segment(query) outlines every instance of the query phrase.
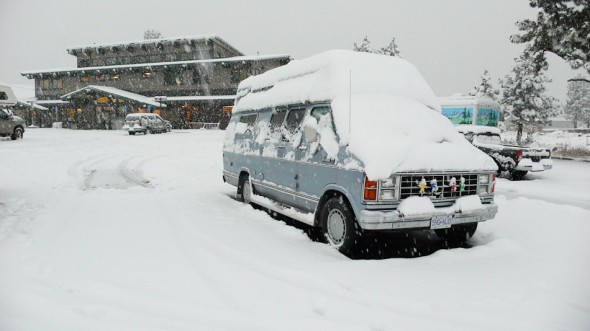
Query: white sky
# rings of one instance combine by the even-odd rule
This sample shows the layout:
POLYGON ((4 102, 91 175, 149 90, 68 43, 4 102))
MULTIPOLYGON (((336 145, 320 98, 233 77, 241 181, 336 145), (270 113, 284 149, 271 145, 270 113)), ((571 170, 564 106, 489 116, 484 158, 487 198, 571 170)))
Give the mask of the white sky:
MULTIPOLYGON (((351 1, 345 0, 307 0, 285 1, 280 0, 154 1, 105 0, 95 1, 67 0, 0 0, 0 29, 2 36, 0 47, 0 81, 19 84, 33 84, 29 80, 19 75, 20 71, 61 67, 75 67, 75 57, 67 54, 66 47, 142 39, 144 30, 153 29, 160 30, 165 37, 216 34, 246 54, 289 54, 297 60, 330 49, 352 49, 354 42, 360 42, 366 34, 375 48, 384 46, 395 36, 403 57, 415 64, 439 96, 446 96, 456 92, 468 92, 479 80, 485 68, 489 70, 497 87, 497 79, 508 73, 524 46, 509 43, 509 36, 517 32, 514 23, 520 19, 535 16, 536 12, 528 6, 528 0, 420 0, 416 1, 382 0, 351 1)), ((567 88, 567 80, 575 74, 565 62, 550 54, 550 69, 548 74, 554 81, 549 87, 550 93, 564 101, 567 88)))

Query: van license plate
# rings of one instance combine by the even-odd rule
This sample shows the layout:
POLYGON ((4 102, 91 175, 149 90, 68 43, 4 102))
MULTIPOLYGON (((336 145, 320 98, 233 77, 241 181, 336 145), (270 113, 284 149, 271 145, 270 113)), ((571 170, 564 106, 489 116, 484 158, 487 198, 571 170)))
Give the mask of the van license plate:
POLYGON ((452 224, 453 215, 446 215, 444 216, 433 216, 431 220, 431 229, 439 229, 450 228, 452 224))

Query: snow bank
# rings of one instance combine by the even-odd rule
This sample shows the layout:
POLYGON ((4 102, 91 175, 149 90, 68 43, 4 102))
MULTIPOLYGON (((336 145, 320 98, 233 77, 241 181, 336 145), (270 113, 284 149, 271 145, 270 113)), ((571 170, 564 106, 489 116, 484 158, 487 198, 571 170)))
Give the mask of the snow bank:
POLYGON ((342 50, 331 50, 306 59, 293 61, 286 65, 249 78, 241 82, 238 88, 238 98, 232 112, 297 103, 325 101, 333 100, 338 97, 368 93, 402 96, 415 99, 427 106, 440 111, 436 97, 427 83, 416 68, 406 60, 400 58, 380 55, 342 50))
POLYGON ((456 212, 468 213, 483 210, 484 208, 478 195, 474 195, 468 196, 458 198, 455 202, 454 206, 456 212))

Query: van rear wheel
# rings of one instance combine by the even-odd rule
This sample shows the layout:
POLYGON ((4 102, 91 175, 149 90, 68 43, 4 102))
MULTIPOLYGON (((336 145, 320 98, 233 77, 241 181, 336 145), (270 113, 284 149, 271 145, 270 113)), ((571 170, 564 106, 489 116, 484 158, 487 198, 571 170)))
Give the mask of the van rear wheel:
POLYGON ((328 200, 323 207, 321 213, 321 225, 323 234, 330 245, 337 249, 342 253, 346 255, 352 254, 359 245, 362 238, 362 230, 356 221, 351 208, 347 202, 339 195, 328 200))

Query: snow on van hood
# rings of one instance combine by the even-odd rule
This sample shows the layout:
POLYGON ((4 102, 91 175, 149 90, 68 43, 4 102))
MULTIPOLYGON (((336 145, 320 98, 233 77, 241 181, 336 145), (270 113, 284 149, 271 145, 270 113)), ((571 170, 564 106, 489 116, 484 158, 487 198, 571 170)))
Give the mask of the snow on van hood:
POLYGON ((250 77, 239 84, 236 103, 233 112, 283 105, 310 102, 331 101, 338 97, 352 94, 377 93, 407 97, 415 99, 427 106, 440 111, 440 107, 435 95, 425 80, 416 68, 409 62, 401 58, 346 50, 330 50, 305 59, 292 61, 286 65, 270 70, 262 74, 250 77))
POLYGON ((495 171, 498 167, 490 157, 469 143, 456 129, 446 117, 412 98, 387 95, 364 94, 352 96, 351 108, 349 105, 349 97, 336 98, 332 103, 334 122, 341 144, 348 144, 350 152, 354 153, 364 165, 364 170, 370 179, 383 179, 396 172, 439 171, 495 171))

